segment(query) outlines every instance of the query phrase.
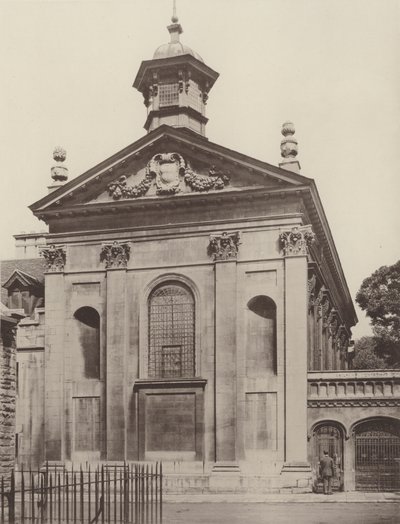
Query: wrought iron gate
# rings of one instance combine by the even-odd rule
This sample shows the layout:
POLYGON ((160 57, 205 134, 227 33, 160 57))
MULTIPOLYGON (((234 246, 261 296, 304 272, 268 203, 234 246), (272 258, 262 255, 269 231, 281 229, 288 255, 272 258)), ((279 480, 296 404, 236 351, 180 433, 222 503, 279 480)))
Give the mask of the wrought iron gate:
POLYGON ((399 425, 389 421, 370 421, 363 424, 356 429, 355 438, 355 476, 356 490, 367 491, 395 491, 400 490, 400 430, 399 425))
POLYGON ((122 523, 127 524, 158 523, 162 522, 162 464, 154 464, 104 465, 93 470, 89 468, 69 471, 63 468, 52 468, 48 466, 39 471, 27 471, 13 472, 6 485, 5 479, 0 479, 0 523, 81 523, 122 523))

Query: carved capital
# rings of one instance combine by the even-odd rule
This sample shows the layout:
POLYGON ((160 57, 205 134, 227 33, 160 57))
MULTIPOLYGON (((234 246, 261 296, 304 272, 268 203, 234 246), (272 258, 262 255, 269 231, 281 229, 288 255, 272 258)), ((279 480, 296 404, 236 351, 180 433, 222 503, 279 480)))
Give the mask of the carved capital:
POLYGON ((329 336, 335 338, 337 333, 338 327, 338 316, 336 310, 332 309, 329 314, 327 321, 327 325, 329 334, 329 336))
POLYGON ((238 232, 230 233, 224 232, 220 235, 210 235, 210 242, 208 248, 208 252, 209 256, 212 256, 214 260, 233 260, 237 258, 239 243, 240 245, 240 233, 238 232))
POLYGON ((307 255, 309 249, 315 238, 315 236, 310 225, 305 226, 297 226, 293 227, 290 231, 285 231, 280 234, 280 239, 281 249, 283 250, 284 256, 307 255))
POLYGON ((336 338, 337 349, 340 351, 344 351, 347 349, 348 343, 348 335, 345 327, 343 324, 339 327, 336 338))
POLYGON ((329 299, 326 295, 324 295, 324 299, 321 305, 321 315, 324 329, 325 328, 327 327, 327 321, 329 312, 331 308, 331 303, 329 299))
POLYGON ((105 263, 106 269, 115 268, 125 268, 130 257, 130 246, 126 243, 120 243, 115 241, 111 244, 103 244, 100 255, 100 261, 105 263))
POLYGON ((66 251, 64 246, 60 246, 50 245, 51 246, 41 249, 40 253, 44 258, 46 262, 46 268, 48 272, 63 272, 66 261, 66 251))
POLYGON ((308 296, 308 300, 309 308, 311 308, 314 304, 315 295, 315 291, 317 280, 315 273, 314 274, 313 272, 308 280, 307 288, 308 296))

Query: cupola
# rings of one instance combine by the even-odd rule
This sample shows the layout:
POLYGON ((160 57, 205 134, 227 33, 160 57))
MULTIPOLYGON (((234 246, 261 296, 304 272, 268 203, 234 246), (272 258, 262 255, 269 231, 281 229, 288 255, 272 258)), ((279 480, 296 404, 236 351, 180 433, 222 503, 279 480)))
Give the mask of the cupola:
POLYGON ((183 31, 175 10, 171 19, 172 24, 167 27, 170 34, 170 42, 157 48, 151 60, 143 61, 136 76, 133 86, 143 94, 145 105, 147 109, 147 118, 144 127, 149 132, 164 124, 176 127, 186 127, 204 136, 207 121, 205 108, 209 92, 219 75, 219 74, 205 64, 201 56, 179 40, 183 31))

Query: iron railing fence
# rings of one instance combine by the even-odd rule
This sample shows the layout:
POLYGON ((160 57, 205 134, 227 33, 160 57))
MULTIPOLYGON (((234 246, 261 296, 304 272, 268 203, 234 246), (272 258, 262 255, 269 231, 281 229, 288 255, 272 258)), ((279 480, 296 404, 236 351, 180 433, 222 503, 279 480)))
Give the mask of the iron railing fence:
POLYGON ((157 524, 162 522, 162 463, 153 464, 133 464, 113 465, 105 464, 94 468, 88 467, 75 470, 46 465, 42 470, 30 470, 13 471, 8 479, 0 478, 0 523, 64 523, 94 524, 95 523, 142 524, 146 523, 157 524))

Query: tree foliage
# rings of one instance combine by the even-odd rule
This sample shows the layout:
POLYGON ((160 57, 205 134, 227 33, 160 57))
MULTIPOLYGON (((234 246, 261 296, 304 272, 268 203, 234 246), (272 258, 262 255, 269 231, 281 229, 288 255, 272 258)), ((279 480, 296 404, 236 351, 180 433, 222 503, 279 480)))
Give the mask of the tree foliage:
POLYGON ((384 369, 388 367, 388 364, 385 358, 378 356, 377 351, 377 340, 373 337, 368 337, 366 336, 361 338, 355 342, 354 351, 354 357, 352 361, 352 369, 384 369))
POLYGON ((356 300, 361 308, 371 320, 371 323, 376 342, 376 352, 381 356, 387 357, 389 366, 400 367, 400 260, 391 266, 383 266, 377 270, 369 277, 364 280, 356 296, 356 300))

